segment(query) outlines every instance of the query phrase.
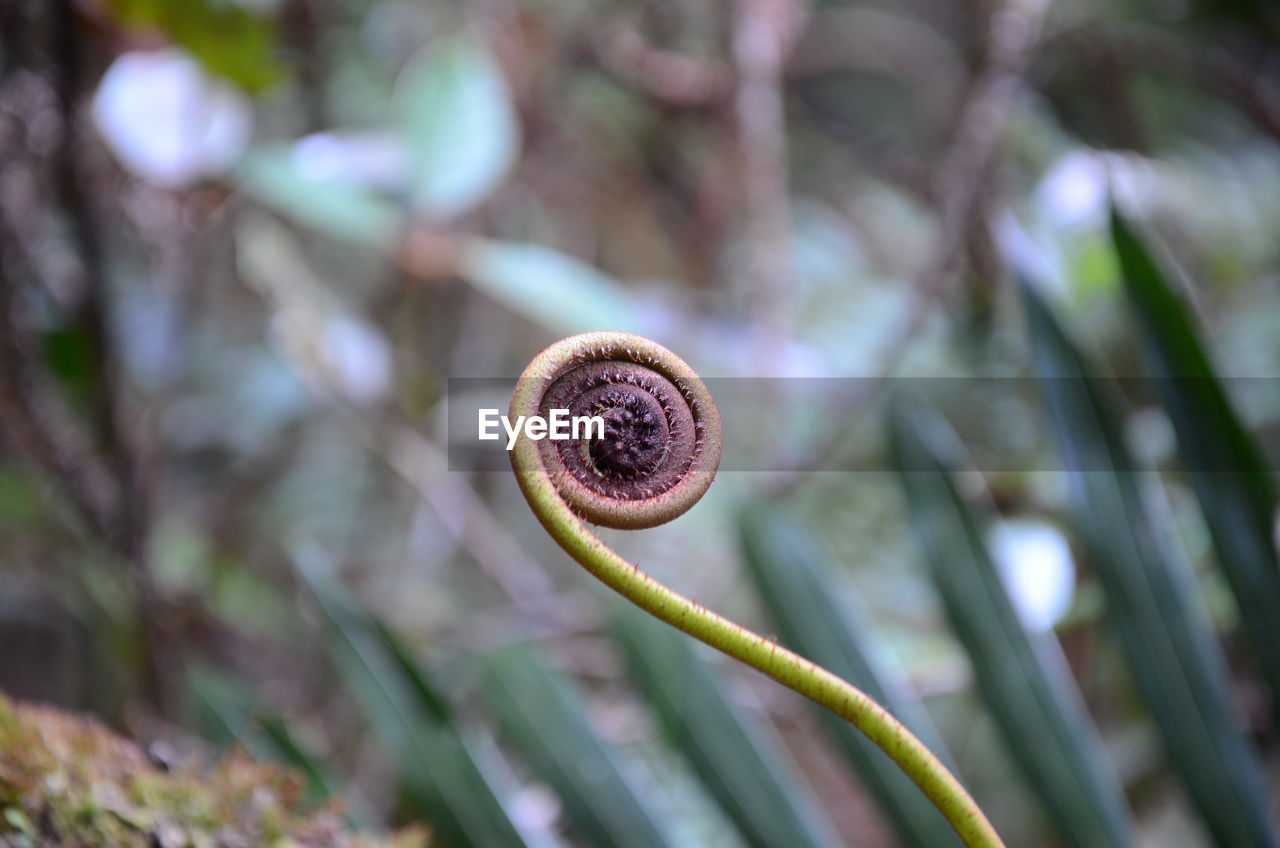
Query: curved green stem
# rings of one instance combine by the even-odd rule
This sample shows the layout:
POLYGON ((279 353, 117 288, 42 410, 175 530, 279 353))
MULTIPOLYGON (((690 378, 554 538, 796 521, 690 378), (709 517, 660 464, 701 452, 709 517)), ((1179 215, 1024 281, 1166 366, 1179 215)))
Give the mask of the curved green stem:
MULTIPOLYGON (((510 456, 522 492, 544 528, 569 555, 596 578, 645 611, 722 652, 749 665, 845 718, 893 759, 939 809, 969 848, 1003 848, 1003 843, 975 801, 938 759, 907 729, 862 691, 831 673, 771 641, 720 616, 658 582, 606 546, 562 499, 556 479, 545 465, 545 455, 538 443, 521 435, 510 456)), ((564 340, 537 357, 522 377, 513 396, 510 416, 540 414, 543 394, 552 381, 587 358, 590 352, 618 355, 619 360, 644 361, 662 373, 696 383, 692 390, 710 396, 689 367, 668 351, 647 340, 618 333, 592 333, 564 340)), ((717 460, 719 455, 719 432, 715 433, 717 460)))

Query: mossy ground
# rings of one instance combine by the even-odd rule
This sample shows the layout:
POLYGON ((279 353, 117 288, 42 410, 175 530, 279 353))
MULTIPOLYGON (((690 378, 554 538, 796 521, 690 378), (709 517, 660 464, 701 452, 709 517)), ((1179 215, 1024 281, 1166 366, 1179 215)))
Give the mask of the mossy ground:
POLYGON ((169 772, 154 765, 137 745, 121 738, 96 721, 48 708, 17 704, 0 696, 0 846, 11 848, 262 848, 427 848, 425 833, 414 829, 379 838, 350 831, 335 804, 309 809, 302 804, 302 778, 287 769, 253 762, 244 754, 234 752, 207 770, 186 766, 169 772))

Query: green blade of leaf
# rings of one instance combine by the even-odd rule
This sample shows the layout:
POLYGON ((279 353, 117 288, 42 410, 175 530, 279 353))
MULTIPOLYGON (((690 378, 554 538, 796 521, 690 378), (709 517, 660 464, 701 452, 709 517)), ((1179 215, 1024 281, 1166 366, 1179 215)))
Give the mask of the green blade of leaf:
POLYGON ((194 715, 198 718, 201 735, 220 749, 228 749, 237 744, 243 743, 250 734, 252 716, 256 706, 245 689, 224 673, 202 663, 197 663, 189 667, 185 675, 187 689, 193 698, 194 715))
POLYGON ((627 327, 634 323, 635 304, 625 288, 617 281, 577 258, 545 246, 477 238, 469 240, 457 259, 458 273, 478 290, 528 318, 560 332, 577 333, 605 326, 627 327))
POLYGON ((311 568, 302 567, 301 571, 323 614, 332 658, 376 737, 397 762, 409 798, 418 813, 424 816, 446 844, 459 848, 525 848, 531 843, 521 835, 498 799, 494 785, 467 742, 447 716, 436 715, 422 703, 419 688, 433 690, 420 671, 421 684, 408 680, 402 662, 384 641, 385 628, 373 622, 333 580, 311 568))
POLYGON ((814 848, 839 845, 835 830, 797 774, 782 758, 780 742, 767 724, 752 719, 731 701, 715 668, 697 656, 689 637, 631 607, 619 607, 614 619, 614 631, 627 656, 631 673, 660 717, 667 734, 692 765, 703 784, 737 826, 745 841, 756 848, 814 848))
MULTIPOLYGON (((197 714, 201 719, 202 735, 224 750, 240 744, 255 760, 271 760, 296 768, 307 777, 306 798, 310 803, 318 803, 327 798, 338 796, 337 784, 322 765, 300 746, 282 719, 265 715, 262 706, 242 684, 208 666, 198 664, 191 667, 186 675, 188 688, 197 701, 197 714)), ((370 824, 366 817, 354 815, 347 817, 365 828, 370 824)))
POLYGON ((394 203, 361 185, 317 176, 300 167, 292 149, 277 145, 266 145, 249 151, 233 170, 232 175, 241 190, 258 202, 305 226, 341 240, 378 249, 389 249, 394 245, 402 226, 402 214, 394 203))
POLYGON ((1176 434, 1188 476, 1199 501, 1220 562, 1239 607, 1242 623, 1260 670, 1272 693, 1273 707, 1280 709, 1280 568, 1272 538, 1272 523, 1277 504, 1276 492, 1263 453, 1237 417, 1198 336, 1190 311, 1177 295, 1147 247, 1121 215, 1113 209, 1112 233, 1126 291, 1138 324, 1140 342, 1176 434))
MULTIPOLYGON (((899 682, 904 675, 890 676, 881 658, 882 651, 872 649, 870 632, 853 596, 842 592, 807 535, 795 520, 771 506, 745 509, 739 519, 739 534, 747 569, 785 644, 860 688, 902 722, 954 771, 949 753, 921 702, 899 682)), ((906 846, 910 848, 941 848, 961 845, 959 837, 919 789, 884 752, 848 723, 824 710, 819 711, 825 724, 906 846)))
POLYGON ((893 404, 890 432, 891 449, 907 498, 912 524, 924 549, 933 581, 942 597, 951 625, 970 657, 981 692, 1017 766, 1038 798, 1060 836, 1078 848, 1133 845, 1133 836, 1122 787, 1105 753, 1056 640, 1029 631, 1022 623, 988 551, 969 505, 962 499, 951 478, 959 455, 956 436, 934 411, 902 402, 893 404))
POLYGON ((531 648, 516 645, 491 657, 485 669, 483 686, 488 702, 496 714, 503 732, 528 760, 536 772, 558 793, 572 827, 590 843, 605 848, 660 848, 671 844, 658 822, 620 770, 615 753, 594 734, 579 698, 566 681, 550 669, 531 648))
MULTIPOLYGON (((307 777, 306 798, 309 803, 318 803, 329 797, 336 797, 338 793, 335 783, 326 770, 298 741, 285 721, 277 717, 259 715, 257 721, 261 728, 261 741, 256 744, 273 760, 289 765, 303 773, 307 777)), ((369 822, 360 820, 361 827, 367 827, 369 822)))
POLYGON ((1185 563, 1174 559, 1144 498, 1137 467, 1121 437, 1115 403, 1030 283, 1022 285, 1028 318, 1034 368, 1042 384, 1055 436, 1070 479, 1076 529, 1085 543, 1107 598, 1109 616, 1138 688, 1152 714, 1172 760, 1216 844, 1226 848, 1275 845, 1264 804, 1260 763, 1234 718, 1228 698, 1229 682, 1223 659, 1195 599, 1185 563))
POLYGON ((430 719, 439 723, 447 723, 451 720, 449 707, 446 699, 438 691, 433 682, 428 679, 413 657, 410 649, 402 640, 381 621, 370 617, 368 622, 397 669, 401 674, 417 708, 423 710, 430 719))

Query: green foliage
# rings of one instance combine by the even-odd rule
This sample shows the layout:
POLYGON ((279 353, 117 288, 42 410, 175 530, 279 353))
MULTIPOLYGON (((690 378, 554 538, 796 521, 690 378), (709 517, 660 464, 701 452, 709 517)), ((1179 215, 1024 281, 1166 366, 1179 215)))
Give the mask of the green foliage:
POLYGON ((971 509, 958 492, 952 476, 961 463, 955 436, 931 409, 901 401, 894 406, 890 427, 892 450, 907 497, 912 522, 925 553, 933 581, 943 599, 952 628, 969 655, 982 695, 992 712, 1009 751, 1062 838, 1078 848, 1124 847, 1135 844, 1122 788, 1107 758, 1057 643, 1048 635, 1026 630, 991 558, 971 509))
MULTIPOLYGON (((825 565, 806 529, 777 508, 760 505, 742 511, 738 523, 741 548, 748 572, 787 645, 865 691, 921 739, 946 764, 953 760, 927 711, 903 681, 903 670, 888 668, 888 657, 882 646, 873 645, 869 616, 857 606, 856 596, 842 590, 832 570, 825 565)), ((845 722, 823 710, 822 720, 896 829, 903 842, 913 848, 932 848, 960 844, 953 830, 919 790, 881 750, 845 722)))
POLYGON ((459 260, 459 272, 480 291, 508 307, 556 332, 573 333, 608 327, 623 327, 632 325, 634 307, 624 289, 615 281, 580 261, 555 250, 539 246, 491 241, 477 241, 468 245, 459 260))
POLYGON ((814 848, 839 845, 834 829, 794 768, 784 759, 779 742, 764 724, 735 703, 715 667, 695 654, 696 647, 687 636, 628 606, 619 606, 615 614, 613 631, 627 656, 630 670, 660 718, 670 740, 690 762, 697 774, 738 828, 747 843, 756 848, 779 846, 814 848))
POLYGON ((283 763, 297 770, 305 779, 305 798, 310 801, 316 801, 322 798, 334 796, 337 791, 335 779, 327 772, 326 767, 307 751, 295 736, 286 722, 280 718, 258 716, 257 721, 261 727, 262 742, 259 746, 267 752, 266 759, 283 763))
POLYGON ((549 783, 565 805, 571 827, 592 844, 622 848, 662 848, 673 844, 661 823, 623 774, 617 753, 599 739, 591 727, 582 704, 568 682, 552 671, 532 648, 515 645, 490 658, 485 673, 485 692, 501 727, 516 748, 528 758, 538 775, 549 783))
MULTIPOLYGON (((303 779, 303 798, 311 804, 339 795, 339 783, 328 771, 326 766, 305 750, 283 719, 269 715, 253 696, 234 680, 210 668, 198 665, 192 668, 187 676, 190 690, 196 701, 195 711, 200 718, 202 735, 222 750, 241 749, 258 761, 281 763, 297 771, 303 779)), ((362 816, 348 813, 347 819, 366 828, 370 823, 362 816)))
POLYGON ((1256 754, 1247 744, 1228 699, 1229 682, 1224 661, 1195 597, 1185 563, 1175 557, 1148 504, 1142 475, 1121 436, 1116 405, 1096 369, 1089 365, 1030 283, 1023 284, 1036 375, 1040 378, 1057 442, 1070 478, 1075 524, 1106 592, 1109 618, 1128 661, 1128 667, 1162 735, 1167 750, 1215 842, 1222 848, 1275 845, 1263 795, 1262 773, 1256 754))
POLYGON ((281 77, 283 69, 278 59, 275 26, 272 20, 237 3, 220 0, 108 0, 108 5, 121 22, 128 26, 158 30, 174 43, 186 48, 210 71, 231 80, 252 91, 264 89, 281 77))
POLYGON ((94 347, 84 327, 71 326, 47 331, 43 337, 44 354, 50 370, 60 381, 70 397, 78 405, 86 404, 93 384, 93 367, 94 347))
POLYGON ((1271 689, 1273 706, 1280 713, 1280 605, 1280 569, 1273 532, 1277 513, 1277 496, 1270 469, 1259 446, 1239 420, 1199 338, 1192 316, 1143 242, 1120 213, 1113 209, 1111 220, 1112 235, 1147 363, 1154 375, 1157 389, 1176 432, 1187 475, 1195 489, 1225 575, 1231 587, 1258 666, 1271 689))
POLYGON ((390 248, 400 229, 400 217, 395 204, 366 186, 337 179, 318 176, 301 169, 288 148, 264 147, 249 152, 237 167, 235 176, 244 192, 255 200, 331 237, 377 248, 390 248))
POLYGON ((503 73, 484 45, 462 36, 429 45, 403 72, 397 96, 402 129, 411 161, 410 194, 415 209, 427 217, 449 217, 462 213, 487 196, 502 180, 515 161, 519 147, 519 128, 503 73))
POLYGON ((352 696, 360 706, 370 728, 398 765, 409 800, 417 813, 425 817, 443 841, 454 848, 525 848, 528 844, 499 802, 498 791, 475 750, 448 714, 441 714, 443 700, 421 670, 406 661, 407 652, 393 643, 389 632, 357 607, 332 580, 309 569, 302 571, 324 615, 331 654, 352 696))

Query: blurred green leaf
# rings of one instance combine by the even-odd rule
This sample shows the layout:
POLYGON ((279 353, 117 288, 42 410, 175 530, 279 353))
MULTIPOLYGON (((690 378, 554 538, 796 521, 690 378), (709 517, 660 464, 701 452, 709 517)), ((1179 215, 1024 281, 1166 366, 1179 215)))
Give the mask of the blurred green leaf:
POLYGON ((1028 317, 1034 368, 1041 381, 1057 441, 1070 478, 1076 525, 1107 595, 1108 612, 1131 671, 1163 737, 1169 753, 1216 844, 1224 848, 1275 845, 1263 797, 1262 774, 1258 758, 1245 739, 1228 700, 1231 685, 1221 655, 1194 596, 1186 563, 1172 557, 1144 498, 1137 468, 1121 436, 1115 403, 1030 283, 1022 285, 1028 317))
POLYGON ((418 210, 430 216, 447 217, 467 211, 496 188, 513 165, 519 152, 519 125, 502 71, 495 58, 479 43, 461 36, 426 47, 404 71, 397 93, 405 139, 410 154, 413 203, 418 210))
POLYGON ((186 0, 178 4, 171 0, 108 0, 109 8, 125 26, 157 29, 174 43, 187 49, 210 71, 233 81, 251 91, 261 90, 278 79, 283 69, 276 57, 275 25, 273 20, 254 12, 240 4, 223 0, 186 0))
MULTIPOLYGON (((906 726, 949 767, 955 770, 947 749, 921 702, 902 683, 901 671, 891 676, 881 658, 886 651, 871 644, 870 617, 856 606, 855 596, 840 591, 837 582, 817 553, 805 530, 773 505, 756 505, 741 512, 738 524, 744 559, 759 596, 764 600, 785 644, 864 691, 906 726)), ((883 751, 844 720, 824 709, 819 711, 829 732, 833 735, 905 845, 915 848, 940 848, 962 844, 953 829, 921 791, 883 751)))
POLYGON ((607 328, 626 329, 634 323, 634 308, 627 293, 617 282, 577 259, 555 250, 536 245, 477 239, 469 243, 459 258, 459 273, 477 288, 510 308, 550 329, 568 334, 607 328))
MULTIPOLYGON (((514 825, 498 799, 494 786, 474 752, 452 722, 439 716, 422 701, 421 693, 435 691, 419 668, 410 676, 396 652, 382 637, 388 631, 360 609, 332 579, 308 566, 299 569, 323 612, 332 658, 371 728, 389 754, 396 759, 410 802, 447 844, 456 848, 522 848, 529 844, 514 825)), ((435 705, 443 704, 443 699, 433 698, 435 705)))
POLYGON ((1259 447, 1238 419, 1198 337, 1189 309, 1183 304, 1145 245, 1116 209, 1112 211, 1112 233, 1126 289, 1137 320, 1141 344, 1179 441, 1185 468, 1199 500, 1220 561, 1239 606, 1242 622, 1265 680, 1271 688, 1275 710, 1280 710, 1280 567, 1271 533, 1278 500, 1270 472, 1259 447))
POLYGON ((418 707, 426 711, 434 720, 442 723, 450 721, 450 711, 447 703, 432 682, 428 680, 413 658, 408 646, 381 621, 370 618, 369 623, 375 632, 402 675, 418 707))
POLYGON ((552 671, 530 647, 514 646, 490 658, 484 676, 484 690, 504 732, 560 797, 572 826, 587 841, 602 848, 670 845, 664 830, 621 773, 614 753, 594 734, 579 698, 564 679, 552 671))
MULTIPOLYGON (((336 782, 328 774, 325 767, 303 749, 282 719, 267 715, 258 701, 246 686, 208 665, 196 664, 186 673, 189 689, 196 701, 196 714, 199 718, 203 737, 224 750, 240 744, 254 759, 275 761, 299 770, 307 777, 306 798, 315 804, 339 795, 336 782)), ((351 815, 351 824, 367 827, 371 824, 367 816, 351 815)))
POLYGON ((205 664, 197 663, 189 668, 185 676, 188 689, 193 699, 194 714, 198 720, 202 738, 207 739, 220 749, 226 749, 245 740, 249 732, 254 705, 248 692, 228 676, 205 664))
MULTIPOLYGON (((258 745, 270 759, 289 765, 303 773, 307 779, 305 796, 309 803, 319 803, 328 798, 338 796, 338 791, 334 781, 323 767, 296 739, 285 721, 277 717, 264 716, 260 711, 256 717, 261 730, 261 741, 258 745)), ((370 822, 358 821, 352 823, 364 827, 369 826, 370 822)))
POLYGON ((35 481, 24 471, 11 466, 0 465, 0 528, 4 528, 11 524, 20 527, 27 522, 31 522, 42 515, 40 497, 35 481))
POLYGON ((256 201, 302 224, 335 238, 378 248, 389 248, 400 231, 403 217, 393 202, 358 183, 311 174, 300 166, 290 147, 270 146, 255 149, 246 154, 234 169, 233 175, 242 190, 256 201))
POLYGON ((758 848, 811 848, 840 845, 833 826, 792 766, 783 759, 781 742, 768 724, 750 717, 730 699, 715 668, 695 655, 695 646, 688 636, 634 608, 620 605, 614 619, 614 632, 627 655, 632 674, 660 716, 671 739, 691 763, 701 780, 739 829, 747 843, 758 848))
POLYGON ((72 400, 78 404, 86 404, 91 396, 94 377, 94 344, 87 329, 79 324, 46 331, 42 337, 44 358, 50 370, 67 391, 72 400))
POLYGON ((890 428, 892 454, 907 496, 910 516, 953 628, 968 653, 981 690, 1012 757, 1050 817, 1059 835, 1078 848, 1133 845, 1125 795, 1055 639, 1025 629, 988 551, 971 510, 959 494, 951 477, 962 456, 955 435, 937 413, 916 404, 894 403, 890 428))

